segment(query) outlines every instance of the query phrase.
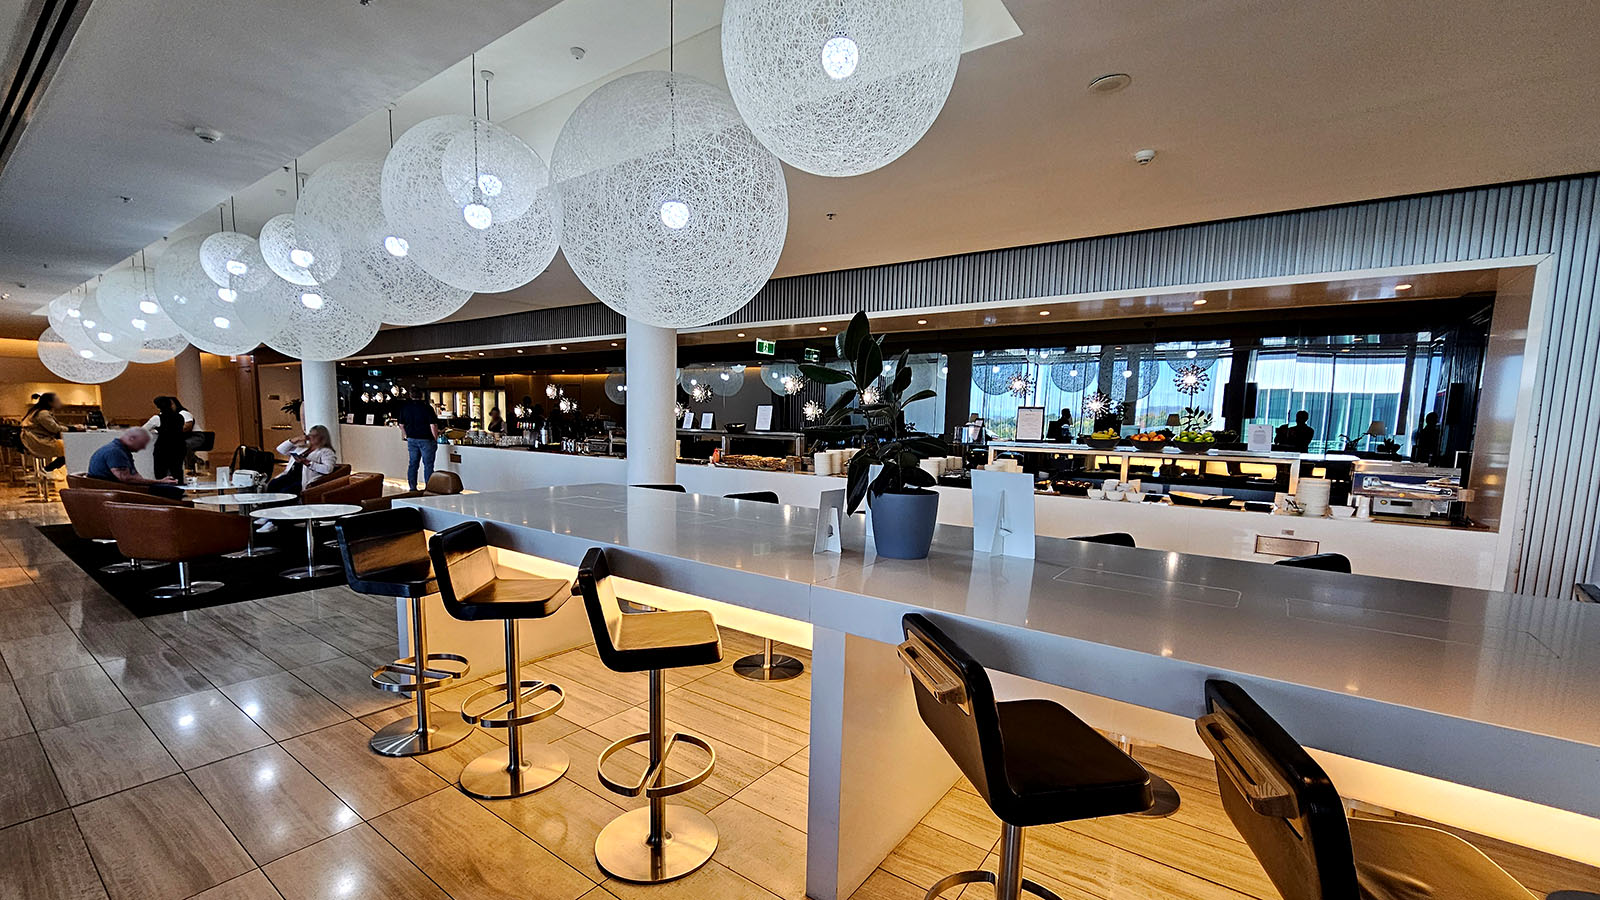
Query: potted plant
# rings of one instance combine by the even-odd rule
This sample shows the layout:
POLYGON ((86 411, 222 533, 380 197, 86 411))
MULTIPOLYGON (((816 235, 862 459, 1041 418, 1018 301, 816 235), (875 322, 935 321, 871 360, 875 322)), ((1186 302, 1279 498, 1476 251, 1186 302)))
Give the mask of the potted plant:
POLYGON ((817 365, 801 365, 802 374, 813 383, 849 385, 807 434, 835 443, 859 443, 859 448, 847 465, 847 512, 854 514, 865 501, 871 510, 875 544, 879 556, 917 560, 928 556, 937 519, 939 493, 929 490, 937 480, 919 466, 921 460, 948 455, 948 445, 942 438, 907 428, 903 409, 910 404, 935 395, 930 389, 907 394, 912 378, 908 351, 900 353, 890 374, 885 371, 881 336, 873 336, 865 312, 858 312, 845 330, 835 337, 837 357, 848 364, 848 371, 817 365), (872 466, 882 466, 876 478, 870 478, 872 466))

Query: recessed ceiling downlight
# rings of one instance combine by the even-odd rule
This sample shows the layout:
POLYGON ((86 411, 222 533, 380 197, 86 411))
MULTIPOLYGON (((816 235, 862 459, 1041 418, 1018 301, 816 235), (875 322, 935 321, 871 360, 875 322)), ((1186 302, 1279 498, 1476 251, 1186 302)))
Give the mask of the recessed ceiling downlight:
POLYGON ((1099 76, 1089 83, 1088 88, 1091 92, 1106 94, 1117 92, 1129 86, 1132 80, 1130 75, 1123 73, 1112 73, 1099 76))

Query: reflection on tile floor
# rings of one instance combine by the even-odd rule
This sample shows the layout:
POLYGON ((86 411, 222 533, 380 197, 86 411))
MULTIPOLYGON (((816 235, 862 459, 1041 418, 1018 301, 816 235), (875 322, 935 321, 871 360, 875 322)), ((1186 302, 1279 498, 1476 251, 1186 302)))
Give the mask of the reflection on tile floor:
MULTIPOLYGON (((524 675, 562 683, 568 700, 561 713, 526 729, 528 739, 558 743, 572 758, 568 777, 543 792, 509 801, 476 801, 450 786, 461 766, 498 738, 484 731, 451 749, 417 759, 378 758, 366 748, 370 733, 402 715, 405 698, 369 688, 370 660, 393 657, 394 610, 389 602, 333 588, 138 620, 74 567, 33 526, 64 521, 59 505, 24 504, 20 490, 0 488, 0 772, 0 900, 321 900, 327 898, 587 900, 799 900, 803 897, 810 678, 760 685, 732 675, 731 661, 760 647, 747 635, 728 633, 723 664, 671 673, 668 717, 714 742, 719 753, 715 774, 679 800, 708 812, 723 834, 713 862, 678 883, 646 887, 611 882, 594 866, 593 838, 613 816, 642 802, 607 792, 593 775, 596 756, 611 740, 643 727, 644 677, 607 671, 590 647, 531 662, 524 675)), ((1154 749, 1145 760, 1184 791, 1185 808, 1172 820, 1095 822, 1029 830, 1028 875, 1070 899, 1277 897, 1221 810, 1205 763, 1154 749)), ((930 883, 956 869, 993 863, 1000 825, 965 784, 955 786, 856 894, 857 900, 919 900, 930 883)), ((1498 847, 1501 861, 1538 891, 1579 886, 1534 855, 1498 847)), ((614 759, 619 772, 642 773, 645 757, 630 749, 614 759)), ((475 681, 435 695, 444 709, 482 685, 475 681)), ((673 766, 690 772, 700 763, 687 751, 673 766)), ((966 900, 989 896, 976 885, 959 895, 966 900)))

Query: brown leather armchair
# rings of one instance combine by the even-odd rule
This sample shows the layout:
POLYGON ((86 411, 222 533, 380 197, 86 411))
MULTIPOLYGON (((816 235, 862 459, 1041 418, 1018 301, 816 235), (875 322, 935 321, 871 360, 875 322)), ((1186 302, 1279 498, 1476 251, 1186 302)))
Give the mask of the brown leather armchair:
MULTIPOLYGON (((313 488, 320 487, 350 476, 352 472, 351 464, 339 463, 328 474, 320 476, 304 486, 303 491, 308 491, 313 488)), ((321 501, 303 501, 308 503, 321 501)))
POLYGON ((319 492, 312 498, 306 497, 310 490, 302 493, 302 503, 356 504, 382 496, 383 475, 379 473, 363 473, 352 474, 340 482, 333 483, 326 489, 319 492))
POLYGON ((178 563, 180 583, 155 589, 151 595, 159 599, 184 597, 211 592, 225 586, 220 581, 191 581, 188 566, 192 560, 245 549, 249 542, 251 521, 243 516, 210 510, 139 503, 113 503, 104 504, 104 510, 120 551, 127 557, 178 563))
POLYGON ((409 491, 375 498, 359 503, 365 511, 385 510, 391 508, 393 500, 426 497, 456 495, 463 493, 464 487, 459 475, 455 472, 443 471, 436 471, 429 478, 423 491, 409 491))
POLYGON ((66 478, 68 488, 79 488, 95 490, 114 490, 132 493, 149 494, 149 485, 125 484, 116 480, 93 477, 85 473, 69 473, 66 478))
MULTIPOLYGON (((59 496, 74 531, 79 538, 100 543, 116 543, 104 508, 106 504, 114 502, 158 506, 191 506, 186 502, 137 492, 109 489, 67 488, 60 491, 59 496)), ((100 571, 110 574, 118 574, 151 568, 136 557, 125 561, 101 567, 100 571)))

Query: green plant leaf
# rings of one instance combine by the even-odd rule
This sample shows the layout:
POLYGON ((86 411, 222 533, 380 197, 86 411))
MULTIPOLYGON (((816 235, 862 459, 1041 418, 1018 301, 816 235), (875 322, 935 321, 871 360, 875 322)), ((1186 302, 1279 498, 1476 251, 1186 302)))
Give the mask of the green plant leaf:
POLYGON ((903 392, 909 387, 912 377, 912 370, 909 364, 909 349, 902 352, 896 362, 896 368, 890 390, 897 395, 903 392))
POLYGON ((863 343, 857 356, 854 357, 854 368, 855 382, 858 388, 863 389, 872 384, 882 375, 883 363, 881 346, 869 337, 863 343))
POLYGON ((917 468, 904 470, 903 474, 905 483, 909 486, 922 487, 931 487, 937 485, 937 479, 932 475, 918 466, 917 468))
POLYGON ((863 343, 870 337, 870 327, 865 311, 858 311, 845 330, 836 341, 840 358, 853 362, 857 360, 863 343))
POLYGON ((903 407, 920 400, 931 398, 937 396, 933 390, 924 389, 913 394, 909 397, 903 399, 900 405, 903 407))
POLYGON ((803 364, 799 367, 802 374, 810 381, 825 385, 843 383, 851 381, 850 373, 837 369, 811 364, 803 364))
POLYGON ((841 394, 829 408, 825 414, 825 418, 834 416, 836 414, 848 410, 851 405, 857 397, 857 392, 855 388, 850 388, 841 393, 841 394))
POLYGON ((851 457, 847 465, 847 513, 853 514, 859 509, 867 494, 870 463, 865 453, 858 453, 851 457))

